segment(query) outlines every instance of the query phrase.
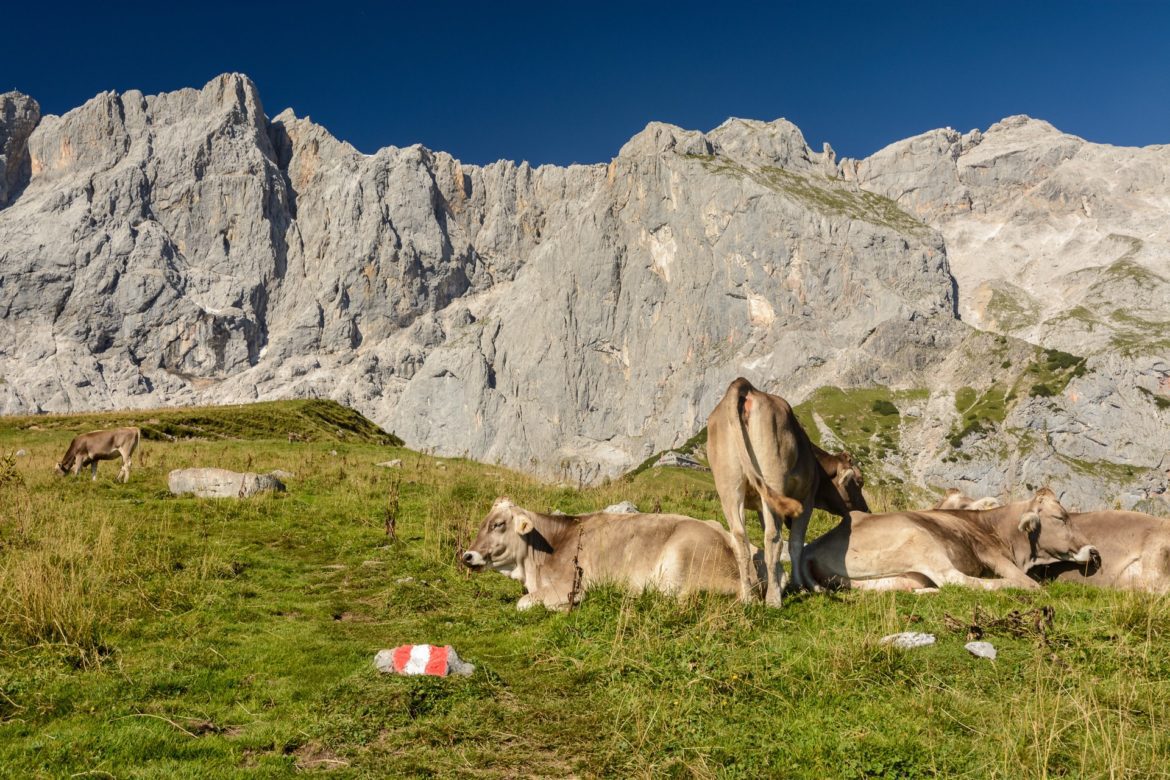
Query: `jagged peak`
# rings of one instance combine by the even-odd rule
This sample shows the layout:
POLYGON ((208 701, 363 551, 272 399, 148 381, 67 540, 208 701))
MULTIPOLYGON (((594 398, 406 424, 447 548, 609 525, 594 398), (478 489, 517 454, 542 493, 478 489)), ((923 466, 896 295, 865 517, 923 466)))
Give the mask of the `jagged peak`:
POLYGON ((687 130, 672 124, 656 121, 652 121, 641 131, 633 136, 620 150, 618 156, 623 157, 658 155, 668 152, 674 152, 682 154, 711 154, 712 148, 703 133, 693 130, 687 130))
POLYGON ((708 138, 723 154, 756 165, 769 165, 787 168, 804 168, 812 164, 813 153, 799 128, 787 119, 781 118, 770 121, 756 120, 731 117, 708 133, 708 138))
POLYGON ((1036 119, 1024 114, 1019 114, 1006 117, 993 124, 987 129, 987 133, 1025 128, 1033 131, 1059 133, 1061 132, 1050 123, 1044 120, 1036 119))

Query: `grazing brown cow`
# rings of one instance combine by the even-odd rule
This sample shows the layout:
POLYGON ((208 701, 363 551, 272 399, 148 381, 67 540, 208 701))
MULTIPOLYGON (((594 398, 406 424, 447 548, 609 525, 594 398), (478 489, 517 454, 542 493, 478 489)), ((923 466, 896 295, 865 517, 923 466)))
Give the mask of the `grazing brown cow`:
POLYGON ((135 427, 122 428, 94 431, 76 436, 71 442, 65 455, 55 468, 62 475, 69 473, 76 475, 86 466, 90 466, 92 479, 96 481, 97 461, 122 457, 122 466, 117 479, 123 482, 128 482, 132 456, 140 442, 140 430, 135 427))
POLYGON ((577 517, 546 515, 518 507, 506 498, 498 498, 484 520, 474 541, 461 558, 462 563, 473 570, 489 568, 522 583, 527 591, 516 606, 522 610, 541 603, 549 608, 564 608, 579 600, 584 591, 597 584, 614 583, 639 591, 647 588, 680 595, 700 591, 738 594, 737 564, 731 537, 720 524, 678 515, 594 513, 577 517))
POLYGON ((752 601, 754 588, 744 517, 745 508, 759 509, 763 522, 766 577, 765 601, 778 608, 787 579, 782 565, 780 520, 790 526, 789 550, 795 584, 800 587, 816 587, 815 583, 805 577, 799 562, 808 523, 814 505, 845 517, 852 510, 868 511, 861 489, 862 481, 860 471, 846 452, 834 457, 812 444, 785 399, 756 390, 744 377, 735 379, 708 419, 708 457, 727 523, 736 544, 742 600, 752 601))
POLYGON ((879 590, 921 590, 952 584, 987 589, 1011 587, 1033 589, 1040 586, 1025 573, 1033 566, 1060 561, 1090 562, 1101 559, 1097 550, 1067 522, 1068 515, 1052 491, 1044 487, 1032 499, 989 510, 910 511, 871 515, 856 513, 807 547, 805 561, 811 577, 826 585, 879 590), (997 575, 996 579, 984 578, 985 573, 997 575))
POLYGON ((1029 573, 1043 582, 1055 580, 1079 582, 1103 588, 1164 593, 1170 592, 1170 519, 1129 511, 1100 511, 1069 514, 1069 526, 1100 551, 1100 560, 1095 562, 1066 561, 1033 567, 1029 573))

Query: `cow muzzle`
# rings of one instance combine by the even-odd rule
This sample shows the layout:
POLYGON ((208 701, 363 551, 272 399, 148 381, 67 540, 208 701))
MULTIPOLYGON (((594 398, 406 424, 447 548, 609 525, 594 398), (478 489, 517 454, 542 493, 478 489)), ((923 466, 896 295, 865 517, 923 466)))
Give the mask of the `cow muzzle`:
POLYGON ((481 553, 474 551, 465 551, 461 557, 462 564, 473 570, 480 570, 486 565, 486 561, 481 553))
POLYGON ((1100 566, 1101 557, 1098 550, 1091 545, 1085 545, 1073 556, 1073 560, 1078 563, 1089 564, 1096 566, 1100 566))

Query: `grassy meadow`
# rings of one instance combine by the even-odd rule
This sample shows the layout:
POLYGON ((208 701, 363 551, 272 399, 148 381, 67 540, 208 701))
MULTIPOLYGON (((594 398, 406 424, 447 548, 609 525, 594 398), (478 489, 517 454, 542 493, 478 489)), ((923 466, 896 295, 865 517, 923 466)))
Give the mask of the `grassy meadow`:
MULTIPOLYGON (((793 594, 778 611, 712 596, 682 601, 609 589, 594 591, 571 613, 514 610, 521 586, 494 573, 468 574, 455 561, 497 495, 505 494, 529 509, 585 512, 628 498, 642 508, 719 518, 718 501, 708 474, 649 468, 631 479, 583 490, 544 484, 502 468, 418 454, 332 404, 292 402, 265 406, 48 418, 0 418, 0 777, 263 777, 327 771, 338 777, 748 777, 885 778, 1156 777, 1170 774, 1170 608, 1163 599, 1060 585, 1037 593, 793 594), (129 484, 116 484, 116 462, 99 465, 98 480, 56 478, 51 469, 74 433, 121 422, 154 430, 140 448, 129 484), (164 484, 169 470, 195 465, 294 473, 284 494, 239 501, 171 497, 164 484), (451 645, 478 668, 470 678, 402 678, 376 673, 371 660, 378 649, 423 642, 451 645), (906 653, 877 645, 879 637, 902 629, 934 632, 938 644, 906 653), (994 662, 969 656, 962 644, 979 632, 1000 651, 994 662), (397 470, 374 464, 401 458, 397 470), (310 439, 290 443, 290 430, 310 439)), ((816 534, 830 526, 817 516, 816 534)))

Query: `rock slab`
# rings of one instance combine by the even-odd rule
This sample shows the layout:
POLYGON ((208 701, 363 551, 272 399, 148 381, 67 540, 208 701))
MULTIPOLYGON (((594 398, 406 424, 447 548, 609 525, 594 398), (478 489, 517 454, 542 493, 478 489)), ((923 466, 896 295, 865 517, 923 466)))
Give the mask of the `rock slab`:
POLYGON ((173 495, 192 495, 203 498, 247 498, 263 492, 285 492, 285 485, 276 477, 271 474, 241 473, 219 468, 175 469, 168 474, 168 488, 173 495))

